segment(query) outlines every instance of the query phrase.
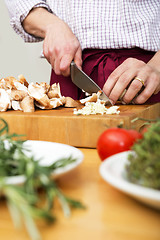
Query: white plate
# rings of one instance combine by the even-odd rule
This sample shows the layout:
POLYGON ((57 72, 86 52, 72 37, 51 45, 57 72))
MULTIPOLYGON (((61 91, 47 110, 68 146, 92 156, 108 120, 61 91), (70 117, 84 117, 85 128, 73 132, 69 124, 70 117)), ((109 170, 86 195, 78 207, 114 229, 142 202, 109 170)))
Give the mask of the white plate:
POLYGON ((112 156, 103 161, 101 165, 100 166, 100 173, 103 179, 111 185, 123 192, 146 204, 155 208, 156 208, 160 209, 160 190, 156 190, 138 185, 130 182, 125 178, 125 166, 127 162, 128 154, 132 151, 126 151, 128 152, 123 152, 112 156))
MULTIPOLYGON (((64 144, 52 142, 28 140, 23 145, 32 151, 24 153, 28 156, 34 156, 35 159, 38 160, 40 159, 40 164, 44 166, 48 166, 62 158, 72 157, 77 160, 76 161, 64 167, 58 168, 57 169, 53 171, 52 176, 54 179, 59 177, 63 175, 76 168, 82 161, 84 157, 83 153, 78 149, 74 147, 64 144)), ((9 184, 14 184, 16 185, 24 183, 26 177, 22 176, 15 176, 13 177, 7 177, 5 181, 9 184)))

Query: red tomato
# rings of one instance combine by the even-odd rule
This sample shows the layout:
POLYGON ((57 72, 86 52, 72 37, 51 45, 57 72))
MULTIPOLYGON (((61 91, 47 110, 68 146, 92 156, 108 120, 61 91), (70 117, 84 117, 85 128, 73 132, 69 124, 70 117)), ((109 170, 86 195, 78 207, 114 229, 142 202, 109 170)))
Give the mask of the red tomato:
POLYGON ((110 128, 106 130, 100 135, 100 136, 97 142, 97 150, 101 160, 103 160, 108 157, 114 154, 125 151, 129 150, 130 148, 133 144, 133 138, 131 135, 128 130, 121 128, 110 128))
POLYGON ((138 139, 142 139, 143 137, 143 135, 139 132, 133 129, 129 129, 128 131, 131 135, 131 136, 133 139, 133 143, 138 139))

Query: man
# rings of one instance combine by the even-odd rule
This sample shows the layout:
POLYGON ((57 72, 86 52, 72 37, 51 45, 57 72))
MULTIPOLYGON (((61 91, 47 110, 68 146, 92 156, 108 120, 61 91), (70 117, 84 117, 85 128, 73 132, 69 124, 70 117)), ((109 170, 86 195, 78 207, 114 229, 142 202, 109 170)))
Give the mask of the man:
POLYGON ((142 104, 146 102, 160 102, 160 19, 159 17, 160 5, 159 1, 151 0, 127 0, 123 1, 115 0, 67 0, 62 0, 34 1, 36 0, 22 1, 6 0, 11 19, 11 24, 15 30, 25 41, 32 42, 39 41, 44 39, 43 50, 43 54, 51 65, 53 70, 51 76, 51 83, 56 82, 60 83, 62 94, 66 96, 70 96, 76 99, 83 97, 83 93, 71 82, 70 75, 70 64, 72 60, 90 76, 104 91, 111 100, 115 104, 126 88, 122 101, 126 104, 132 102, 136 104, 142 104))

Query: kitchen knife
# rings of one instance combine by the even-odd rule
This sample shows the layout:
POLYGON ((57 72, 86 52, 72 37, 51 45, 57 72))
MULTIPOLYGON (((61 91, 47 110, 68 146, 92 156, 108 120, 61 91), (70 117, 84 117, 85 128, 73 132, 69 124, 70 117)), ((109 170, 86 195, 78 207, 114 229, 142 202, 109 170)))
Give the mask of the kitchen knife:
POLYGON ((102 92, 99 98, 102 100, 103 100, 107 103, 105 104, 110 103, 112 105, 113 105, 109 98, 108 98, 100 87, 86 74, 80 69, 77 66, 73 60, 71 63, 71 78, 73 83, 78 87, 86 92, 90 94, 94 93, 98 93, 96 92, 100 91, 102 92))

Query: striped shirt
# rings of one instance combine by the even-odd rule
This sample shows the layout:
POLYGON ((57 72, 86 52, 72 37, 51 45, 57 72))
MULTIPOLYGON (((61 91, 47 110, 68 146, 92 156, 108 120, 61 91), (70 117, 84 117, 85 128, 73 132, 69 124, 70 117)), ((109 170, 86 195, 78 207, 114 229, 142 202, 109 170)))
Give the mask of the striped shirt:
POLYGON ((67 23, 80 42, 82 49, 88 48, 101 49, 115 49, 139 47, 146 50, 157 51, 160 49, 160 0, 39 0, 29 0, 25 1, 21 0, 5 0, 7 6, 9 11, 11 25, 16 32, 18 34, 23 38, 25 42, 36 42, 42 40, 42 39, 34 37, 25 32, 21 24, 32 8, 37 7, 44 7, 67 23))

